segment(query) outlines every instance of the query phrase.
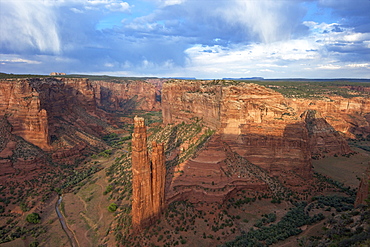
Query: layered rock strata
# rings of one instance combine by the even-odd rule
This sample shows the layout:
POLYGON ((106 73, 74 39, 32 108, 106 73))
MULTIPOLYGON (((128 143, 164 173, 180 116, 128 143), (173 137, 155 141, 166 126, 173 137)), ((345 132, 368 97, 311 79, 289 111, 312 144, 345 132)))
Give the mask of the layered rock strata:
MULTIPOLYGON (((12 133, 12 128, 8 121, 4 118, 0 118, 0 178, 5 175, 12 174, 16 173, 21 176, 28 174, 40 168, 46 164, 46 157, 44 153, 41 149, 36 146, 31 144, 23 139, 18 137, 12 133)), ((1 182, 5 182, 4 181, 0 179, 1 182)))
MULTIPOLYGON (((203 193, 203 198, 214 194, 213 198, 224 198, 228 193, 225 184, 234 184, 238 181, 243 181, 241 187, 256 186, 261 189, 268 187, 272 190, 271 182, 262 180, 263 175, 257 176, 250 173, 244 178, 230 176, 226 179, 227 169, 220 164, 225 163, 232 163, 229 158, 231 153, 237 155, 266 172, 268 176, 277 178, 281 184, 295 191, 303 192, 312 177, 311 158, 327 155, 343 155, 352 152, 344 139, 345 133, 341 133, 329 123, 336 122, 335 126, 342 126, 339 130, 345 126, 348 133, 353 133, 353 128, 365 134, 369 124, 365 117, 370 111, 366 98, 358 99, 336 99, 336 102, 304 99, 304 100, 289 99, 277 92, 255 84, 240 83, 236 85, 214 81, 183 81, 179 80, 163 84, 162 99, 163 119, 164 123, 176 123, 187 122, 195 118, 202 119, 207 126, 217 130, 216 134, 218 141, 214 142, 198 153, 198 156, 180 165, 182 172, 174 177, 170 187, 178 191, 170 196, 179 197, 188 193, 191 200, 195 195, 203 193), (191 186, 189 181, 198 180, 216 184, 225 192, 210 193, 211 189, 205 189, 204 185, 191 186), (344 113, 350 114, 351 122, 344 113), (347 102, 346 106, 342 103, 335 105, 339 102, 347 102), (210 174, 203 175, 208 169, 210 174), (225 146, 230 150, 226 151, 225 146)), ((251 168, 251 165, 242 165, 243 169, 251 168)), ((236 169, 233 174, 239 176, 236 169)), ((240 164, 248 164, 239 160, 240 164)))
POLYGON ((96 100, 98 107, 110 112, 118 112, 116 111, 126 112, 134 109, 139 110, 149 111, 160 110, 160 92, 156 88, 156 86, 146 82, 137 80, 137 81, 114 83, 116 82, 97 81, 93 82, 94 91, 96 100))
POLYGON ((297 113, 299 115, 303 114, 306 110, 314 110, 320 112, 322 118, 326 120, 333 128, 347 138, 355 138, 358 133, 365 137, 370 134, 370 98, 360 97, 345 98, 338 96, 334 96, 330 95, 325 98, 321 99, 288 98, 286 98, 286 102, 287 106, 293 108, 297 113))
POLYGON ((12 133, 21 137, 27 141, 45 150, 50 150, 50 146, 48 124, 48 118, 46 110, 41 107, 40 95, 29 80, 4 80, 0 82, 0 117, 5 117, 12 127, 12 133))
POLYGON ((158 219, 163 210, 165 201, 165 177, 166 171, 165 167, 164 146, 155 142, 152 145, 152 152, 151 159, 149 159, 147 144, 147 136, 145 123, 143 118, 135 117, 134 120, 134 132, 132 138, 132 157, 133 187, 132 212, 132 221, 135 230, 140 230, 152 224, 156 220, 158 219))
POLYGON ((313 157, 319 156, 323 154, 334 155, 346 154, 351 152, 346 140, 324 119, 318 111, 314 110, 308 110, 303 113, 301 117, 305 121, 308 132, 309 140, 309 148, 313 157))
MULTIPOLYGON (((73 164, 85 154, 91 152, 92 149, 102 149, 106 145, 98 138, 107 132, 106 128, 110 126, 105 120, 108 115, 97 107, 93 88, 88 79, 55 78, 33 78, 31 79, 13 79, 0 81, 0 118, 4 119, 6 126, 11 126, 5 131, 13 137, 13 142, 8 142, 6 146, 0 148, 0 154, 11 153, 6 162, 2 160, 2 167, 17 167, 22 171, 26 171, 32 166, 39 166, 44 162, 40 162, 40 151, 36 147, 48 152, 52 152, 53 161, 68 164, 73 164), (31 154, 37 154, 33 158, 31 154), (29 163, 33 160, 32 165, 29 163)), ((0 134, 5 136, 4 130, 0 134)))

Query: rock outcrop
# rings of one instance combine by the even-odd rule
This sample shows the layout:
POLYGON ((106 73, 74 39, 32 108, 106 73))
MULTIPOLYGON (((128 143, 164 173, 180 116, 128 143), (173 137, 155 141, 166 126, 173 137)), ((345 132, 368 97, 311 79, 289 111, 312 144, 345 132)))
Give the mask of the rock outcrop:
POLYGON ((324 154, 333 155, 337 155, 344 154, 352 152, 351 151, 344 137, 337 132, 321 115, 318 111, 314 110, 308 110, 303 113, 301 117, 305 121, 308 132, 309 140, 309 148, 313 157, 318 157, 324 154))
POLYGON ((52 72, 51 71, 50 76, 55 76, 66 75, 66 73, 60 72, 52 72))
POLYGON ((355 203, 355 207, 359 206, 360 205, 365 205, 370 203, 369 201, 365 201, 370 199, 369 197, 370 195, 370 163, 367 165, 369 165, 368 169, 365 171, 361 179, 361 180, 357 193, 355 203))
MULTIPOLYGON (((31 144, 23 139, 18 137, 12 133, 12 127, 8 121, 4 117, 0 117, 0 178, 5 175, 12 174, 17 174, 21 176, 28 174, 32 171, 39 169, 46 164, 46 156, 42 150, 36 146, 31 144)), ((0 179, 1 182, 5 182, 4 181, 0 179)))
POLYGON ((147 136, 145 123, 143 118, 135 117, 134 120, 134 131, 132 139, 132 157, 133 187, 132 212, 132 221, 135 230, 140 230, 152 224, 156 220, 158 219, 164 207, 164 200, 165 195, 164 191, 166 170, 165 165, 164 148, 163 144, 152 143, 152 149, 151 161, 149 158, 147 144, 147 136))

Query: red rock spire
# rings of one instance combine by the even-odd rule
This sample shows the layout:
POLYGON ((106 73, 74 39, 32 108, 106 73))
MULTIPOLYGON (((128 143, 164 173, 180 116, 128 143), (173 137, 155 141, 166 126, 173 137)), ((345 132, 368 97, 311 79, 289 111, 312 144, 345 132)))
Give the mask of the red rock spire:
POLYGON ((166 172, 165 167, 164 149, 163 144, 158 144, 153 141, 153 148, 151 160, 149 160, 147 145, 147 140, 146 127, 143 118, 135 116, 134 121, 134 131, 132 141, 132 160, 133 182, 132 221, 135 230, 140 230, 148 226, 158 219, 164 207, 164 192, 165 176, 166 172))

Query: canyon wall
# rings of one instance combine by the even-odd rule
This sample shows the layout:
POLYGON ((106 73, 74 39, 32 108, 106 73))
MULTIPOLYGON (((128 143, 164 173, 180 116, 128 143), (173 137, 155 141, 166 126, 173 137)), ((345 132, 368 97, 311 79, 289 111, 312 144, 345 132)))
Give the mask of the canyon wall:
POLYGON ((132 166, 133 178, 132 183, 133 187, 132 206, 132 222, 135 230, 140 230, 152 224, 156 220, 158 219, 163 210, 164 206, 165 195, 164 191, 165 177, 166 172, 165 165, 164 148, 163 144, 153 143, 151 159, 149 159, 147 144, 147 136, 145 123, 143 118, 135 117, 134 120, 134 132, 132 136, 132 166))
POLYGON ((220 115, 222 92, 222 88, 217 85, 213 85, 206 82, 198 81, 176 81, 176 83, 167 83, 163 84, 162 93, 162 109, 163 121, 165 124, 172 123, 181 123, 182 121, 186 122, 190 119, 195 117, 202 118, 206 124, 214 128, 219 128, 221 123, 220 119, 220 115))
POLYGON ((94 91, 96 100, 98 107, 99 107, 109 112, 115 112, 119 111, 124 112, 135 109, 138 110, 151 111, 160 110, 160 93, 156 87, 157 86, 152 84, 144 81, 130 81, 128 82, 124 81, 116 83, 116 82, 97 81, 93 82, 94 91))
POLYGON ((361 134, 365 137, 370 134, 370 98, 360 97, 345 98, 338 96, 334 96, 330 95, 325 98, 321 99, 288 98, 286 100, 286 104, 297 112, 298 116, 307 110, 317 110, 325 120, 337 131, 338 131, 347 138, 355 138, 357 134, 361 134))
POLYGON ((3 118, 5 117, 12 127, 11 133, 20 136, 27 141, 45 150, 50 150, 50 145, 48 125, 48 119, 46 110, 41 107, 41 102, 39 94, 32 85, 31 81, 27 80, 2 80, 0 83, 0 117, 3 118))
MULTIPOLYGON (((218 141, 212 142, 199 152, 196 157, 187 161, 182 164, 182 175, 174 178, 170 186, 178 191, 168 196, 175 198, 188 193, 192 199, 198 193, 205 193, 205 189, 197 189, 184 180, 195 180, 200 176, 201 181, 217 184, 226 192, 226 184, 234 184, 238 181, 244 180, 244 188, 252 187, 257 185, 262 188, 272 183, 261 179, 263 176, 250 175, 243 179, 241 177, 233 178, 227 176, 226 167, 222 167, 222 163, 230 164, 230 154, 234 154, 267 172, 269 176, 275 177, 285 186, 295 191, 301 191, 308 188, 304 186, 312 177, 311 158, 318 158, 328 155, 344 155, 352 152, 344 138, 360 133, 366 135, 370 134, 369 123, 366 117, 370 114, 370 103, 368 98, 343 98, 335 96, 330 99, 302 99, 286 98, 281 94, 265 87, 254 84, 211 81, 189 81, 176 80, 163 84, 162 98, 163 120, 166 124, 188 122, 195 118, 202 119, 207 126, 217 130, 215 137, 218 141), (202 167, 210 172, 205 179, 199 172, 202 167), (228 147, 229 149, 219 147, 228 147)), ((219 193, 220 198, 225 198, 226 193, 219 193)), ((205 187, 199 184, 198 188, 205 187)))
POLYGON ((17 136, 47 152, 52 152, 52 158, 67 163, 71 163, 80 156, 92 149, 96 150, 105 148, 105 144, 101 141, 100 137, 108 133, 120 120, 111 112, 126 112, 130 110, 158 110, 160 106, 160 95, 157 84, 155 85, 138 80, 118 83, 99 81, 92 82, 84 78, 62 78, 55 77, 51 78, 9 79, 0 81, 0 117, 6 119, 11 127, 11 134, 17 136))
POLYGON ((23 172, 31 170, 46 164, 45 152, 51 152, 54 161, 72 164, 92 148, 101 148, 105 145, 98 137, 106 132, 104 128, 108 124, 99 119, 107 115, 97 109, 93 89, 88 79, 51 78, 34 78, 30 79, 12 79, 0 81, 0 117, 1 121, 0 130, 1 139, 5 139, 0 149, 2 174, 14 172, 23 172))

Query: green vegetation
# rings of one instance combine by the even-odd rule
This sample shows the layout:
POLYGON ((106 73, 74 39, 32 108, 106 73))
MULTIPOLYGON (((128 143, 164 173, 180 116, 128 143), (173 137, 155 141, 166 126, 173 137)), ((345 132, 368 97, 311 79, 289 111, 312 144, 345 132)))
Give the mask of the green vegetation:
POLYGON ((345 193, 353 198, 355 197, 357 191, 355 190, 357 189, 352 189, 348 186, 344 186, 344 184, 335 180, 332 179, 328 177, 318 173, 314 173, 314 177, 315 177, 320 181, 325 182, 330 184, 335 188, 336 188, 341 192, 345 193))
POLYGON ((116 211, 118 207, 116 203, 111 203, 108 207, 108 211, 111 212, 115 212, 116 211))
POLYGON ((362 96, 369 97, 370 95, 369 93, 361 90, 361 87, 368 86, 362 82, 342 80, 333 81, 327 80, 273 80, 264 80, 262 81, 249 81, 261 85, 274 90, 282 94, 287 97, 294 98, 323 98, 327 95, 335 95, 344 97, 349 98, 358 96, 362 96))
POLYGON ((102 139, 109 145, 114 148, 122 148, 122 146, 126 141, 131 140, 132 136, 130 135, 122 137, 119 137, 118 134, 114 133, 112 133, 110 134, 105 136, 104 135, 102 139))
POLYGON ((364 207, 362 208, 335 215, 327 220, 330 228, 325 228, 325 233, 322 239, 318 238, 300 239, 300 246, 335 246, 339 247, 356 246, 369 246, 370 242, 370 233, 369 229, 370 217, 370 212, 369 207, 364 207))
POLYGON ((109 150, 105 150, 99 153, 98 156, 106 158, 109 158, 112 153, 112 150, 108 149, 109 150))
POLYGON ((41 218, 39 214, 37 213, 30 213, 32 214, 28 214, 26 218, 26 221, 30 223, 36 224, 41 222, 41 218))
MULTIPOLYGON (((347 211, 353 209, 354 199, 355 198, 350 197, 346 197, 334 195, 332 196, 317 196, 312 198, 313 201, 317 201, 316 207, 319 208, 324 208, 324 206, 335 208, 337 212, 347 211)), ((312 208, 308 208, 309 211, 312 208)), ((312 203, 310 206, 313 205, 312 203)))
MULTIPOLYGON (((314 223, 320 221, 325 217, 321 214, 315 215, 311 217, 305 212, 305 208, 308 204, 303 202, 301 203, 296 203, 296 206, 289 211, 287 213, 277 224, 272 224, 269 226, 261 226, 258 230, 252 229, 247 233, 246 233, 238 237, 234 240, 227 243, 223 246, 259 246, 270 245, 276 243, 285 239, 291 236, 297 235, 303 231, 300 228, 301 226, 314 223)), ((273 220, 274 216, 267 216, 273 220)))
MULTIPOLYGON (((341 97, 349 98, 358 96, 369 97, 370 93, 362 89, 369 85, 365 83, 370 81, 368 80, 357 80, 353 79, 347 80, 323 80, 296 79, 268 80, 242 80, 223 80, 201 81, 205 84, 211 86, 217 85, 222 86, 231 86, 252 83, 267 87, 282 94, 287 97, 292 98, 326 98, 327 95, 336 96, 343 96, 341 97)), ((167 83, 176 83, 184 80, 171 80, 167 83)))
POLYGON ((39 246, 39 242, 35 241, 31 243, 30 243, 29 247, 38 247, 39 246))

